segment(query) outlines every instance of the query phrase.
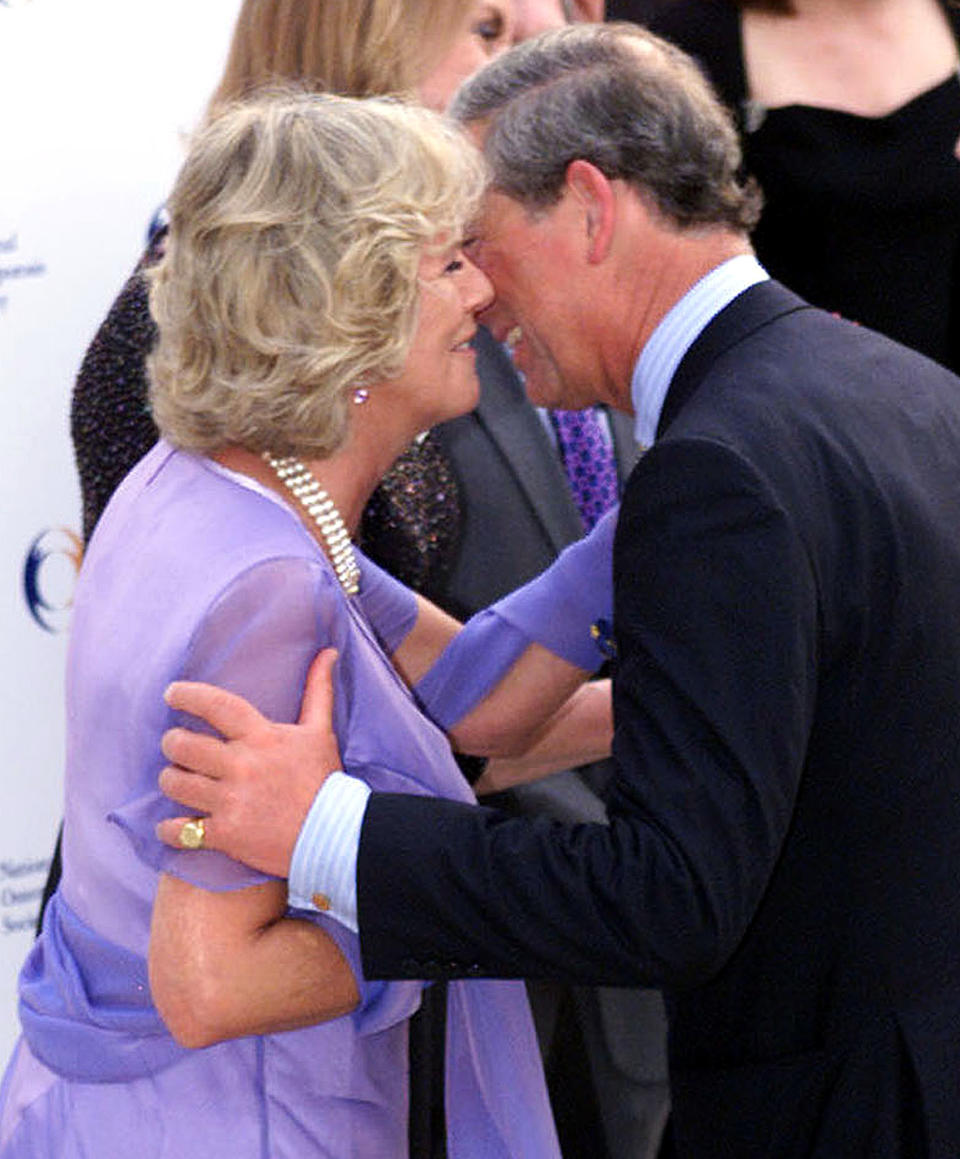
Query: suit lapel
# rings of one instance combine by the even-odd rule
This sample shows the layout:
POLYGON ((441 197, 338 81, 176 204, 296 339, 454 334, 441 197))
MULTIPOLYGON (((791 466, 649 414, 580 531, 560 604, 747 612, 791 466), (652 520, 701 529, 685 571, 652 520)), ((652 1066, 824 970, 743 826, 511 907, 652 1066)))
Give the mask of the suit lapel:
POLYGON ((737 297, 710 321, 684 356, 672 379, 657 428, 657 437, 661 436, 704 379, 711 365, 721 356, 748 335, 774 319, 801 309, 813 309, 808 303, 775 281, 765 281, 751 287, 737 297))
POLYGON ((641 453, 641 448, 635 440, 634 431, 634 417, 623 412, 604 407, 610 426, 618 478, 621 490, 641 453))
POLYGON ((522 494, 541 525, 554 550, 558 551, 582 534, 582 525, 557 453, 538 413, 527 399, 520 379, 507 354, 485 329, 480 329, 477 340, 477 368, 482 386, 480 400, 473 416, 500 453, 515 478, 518 492, 522 494))

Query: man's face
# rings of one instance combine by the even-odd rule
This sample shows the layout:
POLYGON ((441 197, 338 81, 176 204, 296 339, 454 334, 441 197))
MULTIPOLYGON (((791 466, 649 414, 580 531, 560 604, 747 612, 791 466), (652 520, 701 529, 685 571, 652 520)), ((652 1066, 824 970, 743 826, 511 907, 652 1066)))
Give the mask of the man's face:
POLYGON ((574 409, 598 402, 594 375, 590 374, 590 351, 578 321, 579 303, 573 273, 585 247, 569 197, 550 209, 531 215, 517 201, 495 191, 487 195, 468 247, 469 256, 493 283, 497 300, 479 317, 498 340, 511 345, 514 361, 523 375, 528 396, 537 405, 574 409))

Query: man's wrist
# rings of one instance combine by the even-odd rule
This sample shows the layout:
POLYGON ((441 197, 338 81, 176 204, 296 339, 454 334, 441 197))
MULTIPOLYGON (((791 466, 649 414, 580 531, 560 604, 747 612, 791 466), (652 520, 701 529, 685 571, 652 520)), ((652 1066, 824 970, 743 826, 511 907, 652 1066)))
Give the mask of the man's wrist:
POLYGON ((327 913, 355 932, 357 928, 356 866, 360 833, 370 789, 365 783, 340 771, 335 771, 329 775, 319 791, 303 824, 292 855, 288 880, 288 902, 297 909, 327 913))

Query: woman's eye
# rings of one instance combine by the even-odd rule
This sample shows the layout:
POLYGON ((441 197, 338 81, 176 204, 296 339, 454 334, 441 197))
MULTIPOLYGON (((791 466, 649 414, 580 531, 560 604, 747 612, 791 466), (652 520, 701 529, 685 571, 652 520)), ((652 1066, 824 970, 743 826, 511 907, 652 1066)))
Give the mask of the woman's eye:
POLYGON ((446 266, 444 272, 449 274, 457 272, 464 268, 464 263, 462 259, 458 258, 450 261, 446 266))
POLYGON ((488 45, 494 44, 504 37, 505 22, 501 14, 492 14, 473 24, 472 33, 488 45))

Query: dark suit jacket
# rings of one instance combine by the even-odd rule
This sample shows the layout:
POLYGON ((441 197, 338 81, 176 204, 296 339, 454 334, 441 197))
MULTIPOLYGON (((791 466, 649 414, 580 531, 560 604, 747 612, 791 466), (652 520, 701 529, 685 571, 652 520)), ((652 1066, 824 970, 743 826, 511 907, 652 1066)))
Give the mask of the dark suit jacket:
POLYGON ((369 976, 522 975, 665 986, 671 1017, 671 1072, 678 1154, 693 1156, 960 1156, 960 668, 960 380, 922 357, 808 306, 774 282, 744 292, 708 326, 682 362, 669 391, 658 441, 637 465, 624 497, 616 542, 615 796, 611 826, 559 826, 431 801, 373 796, 363 826, 358 867, 359 913, 365 971, 369 976))

